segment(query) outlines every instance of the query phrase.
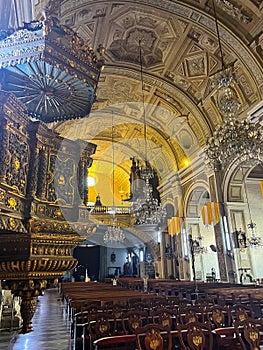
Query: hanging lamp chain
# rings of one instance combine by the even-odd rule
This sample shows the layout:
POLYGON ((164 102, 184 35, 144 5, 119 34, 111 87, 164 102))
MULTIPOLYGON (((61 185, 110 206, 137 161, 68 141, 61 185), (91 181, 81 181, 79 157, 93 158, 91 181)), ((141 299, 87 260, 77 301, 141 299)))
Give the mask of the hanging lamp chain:
POLYGON ((214 0, 212 0, 213 8, 213 10, 215 22, 217 36, 219 48, 221 61, 221 67, 223 72, 224 72, 226 68, 225 66, 223 54, 221 42, 220 36, 218 23, 218 19, 216 11, 215 3, 214 0))
POLYGON ((247 204, 249 215, 250 222, 247 226, 250 230, 251 228, 252 235, 256 234, 255 233, 254 230, 256 226, 256 225, 257 224, 253 223, 251 210, 248 196, 248 192, 246 182, 244 171, 244 167, 242 165, 241 170, 242 168, 242 174, 244 181, 244 187, 245 193, 247 204))
MULTIPOLYGON (((115 162, 115 157, 114 140, 114 121, 113 112, 112 115, 112 140, 111 138, 112 144, 112 193, 113 191, 112 200, 113 209, 115 205, 114 195, 115 191, 115 176, 114 172, 115 162)), ((113 219, 115 216, 115 212, 113 212, 113 219)))
POLYGON ((144 133, 143 131, 144 139, 144 151, 145 163, 146 167, 148 166, 148 162, 147 145, 147 133, 146 114, 145 101, 144 88, 143 69, 142 53, 141 40, 139 40, 139 56, 140 68, 141 84, 142 96, 143 114, 143 119, 144 133))
POLYGON ((103 238, 105 244, 110 244, 123 243, 125 239, 125 235, 121 228, 117 225, 117 221, 115 217, 115 201, 114 197, 115 191, 115 176, 114 172, 115 164, 115 156, 114 135, 114 120, 113 111, 112 113, 112 132, 111 136, 112 150, 112 225, 108 226, 103 238))

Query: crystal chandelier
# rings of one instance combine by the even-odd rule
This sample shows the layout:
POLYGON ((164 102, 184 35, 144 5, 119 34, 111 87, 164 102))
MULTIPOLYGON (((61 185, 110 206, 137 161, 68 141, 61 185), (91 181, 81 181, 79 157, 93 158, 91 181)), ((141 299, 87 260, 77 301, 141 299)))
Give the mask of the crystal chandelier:
POLYGON ((236 92, 234 88, 235 81, 230 69, 226 69, 223 65, 223 70, 218 74, 214 78, 214 82, 211 84, 216 87, 217 93, 217 105, 219 110, 224 118, 231 120, 237 116, 238 110, 240 107, 240 103, 237 96, 236 92))
POLYGON ((201 236, 196 238, 192 238, 192 237, 190 234, 189 241, 191 253, 194 253, 196 255, 200 254, 207 253, 207 248, 202 246, 201 244, 202 238, 201 236))
MULTIPOLYGON (((248 198, 248 193, 246 183, 244 179, 244 185, 245 192, 248 208, 249 215, 250 221, 247 226, 249 231, 251 231, 251 233, 250 237, 247 238, 247 243, 250 247, 254 248, 262 246, 262 244, 261 237, 257 236, 256 237, 255 231, 256 227, 256 223, 253 222, 252 217, 251 210, 248 198)), ((244 178, 244 170, 242 166, 242 170, 243 178, 244 178)))
POLYGON ((151 224, 158 225, 162 219, 166 214, 166 210, 159 204, 157 199, 153 197, 152 192, 152 187, 149 182, 150 178, 152 178, 153 174, 152 170, 146 162, 146 166, 142 169, 141 178, 145 180, 145 184, 143 188, 144 198, 139 198, 133 203, 132 208, 132 212, 135 218, 135 222, 137 225, 146 224, 151 224))
POLYGON ((104 244, 111 244, 116 242, 117 243, 123 243, 125 239, 125 235, 119 226, 116 225, 116 221, 114 217, 112 220, 112 225, 108 227, 105 233, 103 238, 104 244))
POLYGON ((256 234, 254 234, 253 233, 251 237, 247 239, 248 245, 253 248, 257 248, 262 246, 263 244, 261 239, 262 238, 254 235, 256 234))
POLYGON ((231 118, 225 120, 222 125, 218 126, 213 134, 214 135, 207 140, 206 151, 206 159, 211 167, 215 168, 220 165, 224 167, 235 160, 240 164, 245 163, 249 164, 252 160, 254 165, 261 161, 260 155, 263 149, 263 137, 262 130, 258 129, 256 125, 251 122, 248 118, 244 120, 240 121, 231 117, 231 118))
POLYGON ((263 246, 262 240, 261 237, 257 236, 256 235, 254 230, 256 226, 256 224, 252 222, 247 225, 248 229, 252 231, 250 237, 247 237, 247 233, 243 231, 240 229, 239 231, 235 231, 238 237, 238 240, 239 248, 243 249, 244 248, 250 247, 253 248, 257 248, 263 246))
POLYGON ((261 161, 260 155, 262 154, 263 148, 263 136, 262 129, 251 122, 249 118, 242 120, 238 120, 238 111, 240 107, 240 103, 235 88, 235 82, 234 77, 230 70, 225 67, 222 50, 214 2, 213 2, 216 28, 221 57, 222 71, 216 75, 213 83, 216 91, 217 99, 216 101, 218 109, 223 117, 223 123, 217 127, 212 136, 207 140, 205 152, 205 157, 208 165, 215 169, 219 169, 226 166, 235 160, 240 164, 249 164, 253 161, 253 166, 261 161))
POLYGON ((113 113, 112 116, 112 197, 112 208, 113 206, 112 213, 112 225, 108 227, 105 233, 103 238, 104 244, 121 243, 123 243, 125 239, 125 235, 121 229, 117 224, 117 220, 115 216, 114 197, 115 182, 114 169, 114 132, 113 113))
POLYGON ((248 246, 255 248, 263 246, 263 244, 261 238, 262 237, 256 236, 255 231, 256 224, 252 222, 247 225, 248 227, 252 232, 251 236, 248 238, 247 239, 248 246))
POLYGON ((143 112, 144 134, 144 151, 145 155, 144 164, 140 169, 140 178, 145 181, 143 189, 143 197, 136 199, 133 203, 131 207, 131 212, 135 219, 135 224, 140 225, 146 224, 153 225, 158 225, 165 216, 166 215, 166 211, 161 205, 158 200, 153 195, 153 188, 150 183, 150 179, 154 178, 154 172, 148 161, 146 133, 147 133, 146 115, 144 99, 144 92, 143 87, 144 83, 143 79, 142 58, 141 40, 139 40, 139 54, 140 68, 141 78, 142 98, 143 112))
POLYGON ((196 242, 199 244, 194 245, 194 254, 198 255, 200 254, 207 253, 207 248, 200 246, 199 242, 196 242))

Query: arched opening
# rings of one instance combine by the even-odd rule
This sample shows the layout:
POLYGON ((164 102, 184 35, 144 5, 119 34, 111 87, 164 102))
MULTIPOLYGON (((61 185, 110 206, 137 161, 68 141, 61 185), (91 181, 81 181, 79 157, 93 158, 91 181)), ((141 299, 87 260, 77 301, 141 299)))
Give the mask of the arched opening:
POLYGON ((263 194, 262 190, 263 170, 262 163, 253 167, 239 167, 233 172, 229 182, 227 195, 228 199, 227 205, 231 232, 237 278, 237 281, 244 284, 249 283, 262 277, 262 270, 260 261, 262 254, 263 220, 262 216, 263 204, 263 194))

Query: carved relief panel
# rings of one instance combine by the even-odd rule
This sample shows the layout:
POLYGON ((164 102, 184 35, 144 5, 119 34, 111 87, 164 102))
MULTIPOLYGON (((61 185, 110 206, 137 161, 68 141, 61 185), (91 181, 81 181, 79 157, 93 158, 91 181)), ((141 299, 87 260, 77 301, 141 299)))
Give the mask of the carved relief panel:
POLYGON ((47 199, 50 202, 58 202, 68 205, 73 205, 74 195, 74 188, 73 184, 74 178, 74 173, 76 177, 76 166, 73 158, 66 158, 62 159, 54 154, 51 154, 49 158, 48 173, 49 173, 47 199))
POLYGON ((26 217, 33 215, 55 219, 63 219, 63 215, 59 214, 59 206, 72 207, 83 205, 87 202, 87 170, 92 164, 91 155, 95 153, 96 145, 79 140, 75 141, 65 139, 42 123, 32 121, 24 114, 23 105, 17 101, 15 97, 4 92, 0 92, 0 98, 2 114, 2 121, 0 125, 0 168, 0 176, 2 184, 0 195, 0 206, 6 208, 11 212, 15 211, 26 217))
POLYGON ((7 164, 6 173, 6 183, 10 186, 16 189, 21 194, 26 195, 27 174, 28 170, 29 154, 29 146, 25 141, 23 137, 22 137, 10 128, 8 132, 8 148, 7 152, 9 160, 7 164))

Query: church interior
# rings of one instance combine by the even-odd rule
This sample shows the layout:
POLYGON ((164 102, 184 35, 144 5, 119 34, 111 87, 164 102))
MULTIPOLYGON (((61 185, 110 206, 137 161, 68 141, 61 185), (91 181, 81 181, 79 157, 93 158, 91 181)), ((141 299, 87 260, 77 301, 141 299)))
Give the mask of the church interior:
POLYGON ((263 23, 263 4, 261 0, 135 0, 128 1, 74 0, 10 0, 0 3, 0 322, 0 350, 51 349, 154 349, 168 349, 260 349, 263 345, 263 270, 261 264, 263 248, 263 23))

